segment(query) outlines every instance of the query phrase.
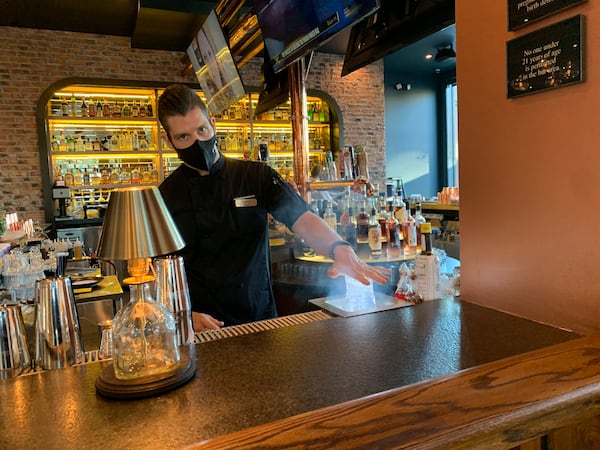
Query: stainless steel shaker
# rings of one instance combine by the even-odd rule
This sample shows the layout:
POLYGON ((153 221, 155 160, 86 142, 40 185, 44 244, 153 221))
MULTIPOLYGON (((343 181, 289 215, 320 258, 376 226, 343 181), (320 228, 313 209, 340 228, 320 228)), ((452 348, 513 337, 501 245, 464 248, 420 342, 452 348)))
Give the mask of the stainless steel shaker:
POLYGON ((35 305, 36 309, 35 324, 35 357, 36 365, 46 370, 57 369, 74 365, 83 362, 83 353, 80 332, 80 327, 70 278, 60 277, 41 279, 36 281, 35 292, 35 305))
POLYGON ((179 256, 170 255, 154 259, 154 266, 156 274, 155 287, 155 296, 156 300, 164 305, 173 313, 176 323, 177 341, 179 345, 184 345, 192 343, 194 338, 194 333, 192 321, 192 316, 191 303, 185 270, 183 257, 179 256))
POLYGON ((17 376, 31 368, 31 361, 27 341, 26 332, 20 305, 16 304, 0 304, 0 379, 7 379, 17 376))

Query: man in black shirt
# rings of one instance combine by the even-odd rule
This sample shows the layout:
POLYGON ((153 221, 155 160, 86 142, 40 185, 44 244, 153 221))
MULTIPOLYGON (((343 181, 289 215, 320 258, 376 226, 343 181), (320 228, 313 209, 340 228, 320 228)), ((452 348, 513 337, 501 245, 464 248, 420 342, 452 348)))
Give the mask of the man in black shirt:
POLYGON ((385 284, 389 270, 364 264, 347 244, 321 219, 311 212, 305 201, 270 167, 264 163, 226 158, 218 151, 214 118, 210 118, 205 104, 193 90, 182 85, 172 85, 165 89, 159 100, 158 116, 170 143, 183 163, 158 186, 186 244, 182 251, 192 303, 194 328, 198 331, 275 317, 277 313, 272 288, 267 213, 287 226, 318 252, 335 258, 329 276, 349 275, 367 285, 371 280, 385 284))

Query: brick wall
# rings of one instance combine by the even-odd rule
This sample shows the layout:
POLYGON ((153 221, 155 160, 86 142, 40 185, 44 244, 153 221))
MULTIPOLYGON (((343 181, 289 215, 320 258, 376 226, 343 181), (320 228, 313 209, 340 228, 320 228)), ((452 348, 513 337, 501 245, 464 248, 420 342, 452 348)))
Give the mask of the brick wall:
MULTIPOLYGON (((37 104, 43 92, 52 84, 64 78, 80 77, 161 82, 196 82, 192 75, 182 78, 181 53, 155 50, 131 49, 129 38, 91 34, 8 27, 0 27, 0 213, 17 212, 21 216, 44 222, 42 180, 35 112, 37 104)), ((319 89, 329 94, 338 104, 342 112, 345 141, 345 145, 363 145, 368 151, 373 182, 383 183, 385 172, 383 62, 378 62, 343 78, 339 77, 343 60, 341 55, 316 54, 310 69, 307 85, 307 89, 319 89)), ((255 60, 242 67, 242 76, 247 86, 259 86, 260 60, 255 60)))

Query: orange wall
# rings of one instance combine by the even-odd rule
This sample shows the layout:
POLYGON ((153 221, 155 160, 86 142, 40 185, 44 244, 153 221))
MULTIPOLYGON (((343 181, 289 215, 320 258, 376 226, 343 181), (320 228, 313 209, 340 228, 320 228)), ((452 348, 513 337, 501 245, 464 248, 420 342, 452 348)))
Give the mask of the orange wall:
POLYGON ((587 334, 600 330, 600 235, 596 227, 600 220, 600 115, 597 111, 600 103, 600 3, 590 1, 549 17, 514 32, 507 31, 507 0, 478 2, 460 0, 456 2, 457 58, 461 208, 461 291, 464 299, 535 320, 587 334), (506 99, 506 41, 577 14, 585 15, 585 82, 512 100, 506 99))

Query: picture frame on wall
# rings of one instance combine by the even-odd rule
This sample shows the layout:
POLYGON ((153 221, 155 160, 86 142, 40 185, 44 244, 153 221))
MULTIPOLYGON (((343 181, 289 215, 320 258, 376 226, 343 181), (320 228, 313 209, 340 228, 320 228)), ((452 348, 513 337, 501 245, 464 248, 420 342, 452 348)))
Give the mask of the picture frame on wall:
POLYGON ((507 60, 507 99, 566 86, 583 81, 584 73, 584 50, 583 46, 584 22, 584 16, 578 15, 506 42, 507 60))
POLYGON ((520 28, 566 9, 586 2, 588 0, 508 0, 508 30, 513 31, 520 28))

